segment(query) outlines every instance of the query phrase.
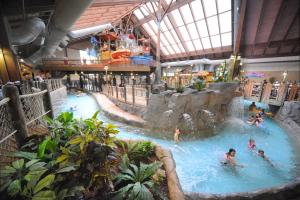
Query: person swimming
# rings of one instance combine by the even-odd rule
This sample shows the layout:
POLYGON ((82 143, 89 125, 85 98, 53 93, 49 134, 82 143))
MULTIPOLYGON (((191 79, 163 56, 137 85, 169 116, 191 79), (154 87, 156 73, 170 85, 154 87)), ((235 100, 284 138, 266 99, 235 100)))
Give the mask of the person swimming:
POLYGON ((255 102, 251 102, 253 103, 249 106, 249 111, 255 111, 257 108, 255 102))
POLYGON ((255 140, 254 140, 250 138, 248 142, 248 147, 250 150, 254 150, 256 147, 255 140))
POLYGON ((228 152, 225 155, 225 161, 221 162, 223 165, 230 165, 234 167, 244 167, 244 165, 237 164, 234 158, 236 154, 236 150, 232 148, 230 148, 228 152))
POLYGON ((253 125, 255 122, 255 116, 253 115, 251 115, 247 121, 247 122, 249 125, 253 125))
POLYGON ((182 133, 180 131, 176 126, 174 136, 174 140, 176 144, 179 143, 179 135, 182 133))
POLYGON ((255 121, 255 125, 258 127, 260 127, 263 121, 263 119, 260 114, 256 114, 255 121))
POLYGON ((276 167, 274 165, 266 155, 265 156, 264 150, 260 149, 259 149, 257 153, 258 155, 259 156, 269 163, 271 166, 276 167))

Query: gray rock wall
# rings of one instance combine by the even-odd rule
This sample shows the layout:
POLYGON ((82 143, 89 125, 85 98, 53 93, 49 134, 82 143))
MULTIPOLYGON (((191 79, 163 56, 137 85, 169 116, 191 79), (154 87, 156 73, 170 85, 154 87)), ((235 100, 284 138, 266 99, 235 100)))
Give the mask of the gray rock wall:
POLYGON ((278 121, 288 132, 290 136, 294 142, 298 149, 299 148, 300 150, 300 102, 298 101, 286 101, 282 107, 280 108, 275 117, 276 121, 278 121))
POLYGON ((239 84, 235 83, 215 83, 210 85, 210 86, 207 90, 198 92, 198 91, 192 89, 186 88, 183 93, 177 93, 174 91, 169 90, 158 94, 153 94, 150 96, 148 108, 144 116, 147 128, 169 132, 173 132, 176 126, 183 132, 198 132, 202 130, 207 130, 215 127, 218 123, 223 121, 225 117, 228 105, 234 96, 234 92, 239 84))

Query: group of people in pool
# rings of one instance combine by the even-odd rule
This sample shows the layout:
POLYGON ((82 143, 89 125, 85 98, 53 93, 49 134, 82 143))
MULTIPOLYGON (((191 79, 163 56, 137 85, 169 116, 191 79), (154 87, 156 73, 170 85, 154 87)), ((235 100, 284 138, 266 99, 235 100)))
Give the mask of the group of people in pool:
MULTIPOLYGON (((235 160, 236 150, 232 148, 229 149, 229 150, 225 155, 224 161, 220 162, 224 165, 229 165, 235 167, 244 167, 244 165, 240 164, 238 164, 235 160)), ((257 152, 254 152, 260 157, 264 159, 266 161, 272 166, 274 167, 273 163, 271 162, 269 158, 265 155, 264 150, 260 149, 259 148, 257 152)), ((254 140, 250 138, 248 142, 248 148, 249 150, 254 151, 256 150, 256 147, 255 140, 254 140)))
POLYGON ((253 103, 249 106, 249 112, 252 112, 252 114, 249 118, 247 122, 250 125, 255 125, 257 127, 262 127, 263 121, 264 121, 263 118, 265 115, 271 115, 271 113, 267 113, 266 114, 265 109, 261 109, 261 111, 258 107, 257 109, 255 102, 251 102, 253 103))

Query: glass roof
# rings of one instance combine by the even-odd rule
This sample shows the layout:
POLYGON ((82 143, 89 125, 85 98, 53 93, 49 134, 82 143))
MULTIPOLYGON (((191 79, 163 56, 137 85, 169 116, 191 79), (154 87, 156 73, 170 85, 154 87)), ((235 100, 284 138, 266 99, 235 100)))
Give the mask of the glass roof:
MULTIPOLYGON (((231 0, 195 0, 178 8, 174 9, 170 12, 166 14, 161 24, 161 50, 164 55, 170 55, 184 53, 195 52, 207 49, 223 47, 232 45, 232 23, 231 0)), ((157 24, 155 20, 148 15, 158 10, 158 3, 151 3, 149 2, 142 5, 134 11, 134 14, 138 20, 142 20, 145 22, 141 25, 156 44, 157 42, 157 24)), ((166 6, 170 4, 172 0, 163 0, 162 4, 166 6)), ((173 5, 177 3, 173 0, 173 5)))

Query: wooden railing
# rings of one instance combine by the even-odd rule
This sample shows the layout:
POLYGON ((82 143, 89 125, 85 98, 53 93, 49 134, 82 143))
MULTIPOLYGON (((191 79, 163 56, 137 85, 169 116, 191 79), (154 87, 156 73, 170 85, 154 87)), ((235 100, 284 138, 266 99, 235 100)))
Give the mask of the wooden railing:
POLYGON ((285 101, 300 101, 300 85, 298 84, 275 83, 273 84, 269 83, 253 82, 249 82, 245 84, 244 89, 244 97, 247 99, 258 102, 263 102, 268 104, 273 105, 281 106, 284 102, 285 101))
POLYGON ((126 85, 123 87, 109 85, 107 84, 108 85, 103 85, 103 89, 102 93, 121 102, 122 102, 133 105, 134 106, 147 106, 148 104, 149 97, 150 91, 150 86, 141 87, 133 85, 126 85))

